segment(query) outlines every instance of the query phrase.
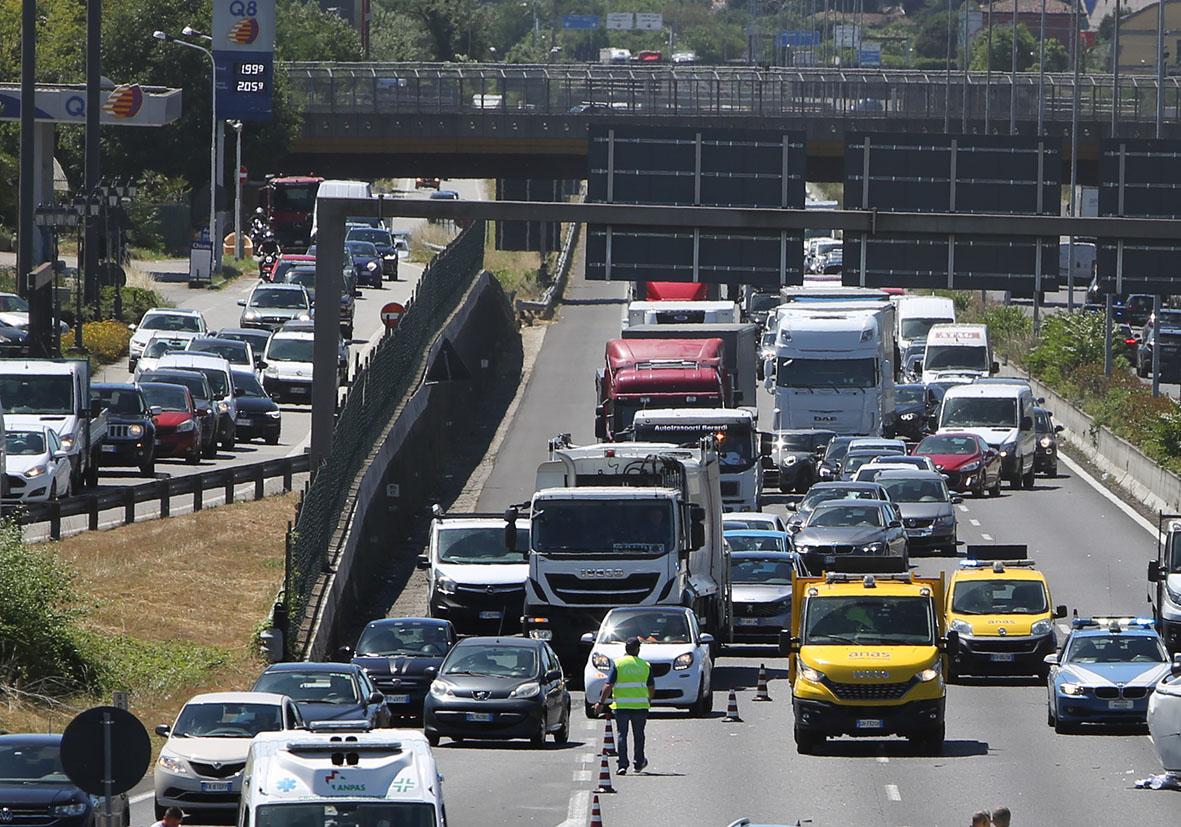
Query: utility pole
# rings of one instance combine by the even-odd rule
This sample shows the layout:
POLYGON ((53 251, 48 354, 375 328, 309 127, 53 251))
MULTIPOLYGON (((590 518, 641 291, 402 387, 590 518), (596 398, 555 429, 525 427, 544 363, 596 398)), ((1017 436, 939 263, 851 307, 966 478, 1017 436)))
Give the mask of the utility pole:
POLYGON ((991 97, 991 52, 993 40, 994 8, 994 0, 989 0, 989 16, 987 30, 986 55, 986 74, 985 117, 984 131, 986 135, 990 133, 991 97))
POLYGON ((952 0, 948 0, 947 13, 947 42, 945 72, 945 96, 944 119, 944 134, 950 134, 951 86, 951 75, 953 35, 952 22, 952 0))
POLYGON ((1120 60, 1119 56, 1120 46, 1120 0, 1115 0, 1114 23, 1112 50, 1112 75, 1113 79, 1112 102, 1111 131, 1110 137, 1115 138, 1118 132, 1118 115, 1120 103, 1120 93, 1119 80, 1120 60))
POLYGON ((1041 4, 1039 28, 1039 68, 1038 91, 1038 137, 1044 135, 1044 115, 1045 109, 1044 105, 1045 79, 1045 33, 1046 11, 1046 0, 1041 0, 1041 4))
MULTIPOLYGON (((86 75, 84 189, 87 194, 93 193, 100 182, 100 146, 99 142, 101 63, 101 30, 102 0, 86 0, 86 75)), ((85 263, 79 261, 79 275, 85 279, 85 301, 95 301, 98 295, 97 277, 98 261, 97 225, 92 216, 85 225, 84 237, 85 263)))
MULTIPOLYGON (((1078 217, 1077 183, 1079 131, 1080 75, 1079 20, 1078 0, 1073 0, 1072 33, 1073 80, 1072 91, 1070 182, 1070 217, 1078 217)), ((1075 237, 1072 233, 1069 237, 1067 282, 1068 286, 1068 312, 1073 312, 1074 301, 1075 237)))
POLYGON ((960 13, 963 19, 961 48, 962 82, 962 103, 961 132, 967 135, 968 129, 968 82, 969 60, 968 37, 968 11, 965 4, 961 6, 960 13))
POLYGON ((36 219, 34 197, 36 35, 37 10, 35 0, 23 0, 21 20, 20 135, 17 273, 16 278, 19 293, 30 300, 29 351, 32 356, 41 357, 50 356, 48 336, 49 308, 40 300, 44 291, 36 288, 30 281, 34 266, 34 234, 41 231, 34 226, 36 219))
MULTIPOLYGON (((1155 131, 1155 136, 1158 140, 1163 137, 1164 103, 1165 91, 1164 37, 1165 17, 1164 13, 1165 5, 1165 0, 1158 0, 1158 7, 1157 22, 1158 26, 1157 39, 1157 85, 1155 131)), ((1154 347, 1154 361, 1158 358, 1155 353, 1160 349, 1154 347)), ((1154 389, 1158 384, 1158 380, 1154 377, 1154 389)))
POLYGON ((1017 135, 1016 118, 1017 92, 1017 60, 1018 50, 1017 46, 1018 36, 1018 0, 1013 0, 1013 13, 1011 43, 1011 73, 1010 96, 1010 121, 1009 125, 1010 135, 1017 135))

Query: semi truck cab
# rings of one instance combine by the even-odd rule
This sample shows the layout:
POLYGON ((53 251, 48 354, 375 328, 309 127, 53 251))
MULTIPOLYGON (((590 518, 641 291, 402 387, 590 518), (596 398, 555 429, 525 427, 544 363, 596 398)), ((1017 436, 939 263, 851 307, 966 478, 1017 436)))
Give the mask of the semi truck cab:
POLYGON ((1157 629, 1171 657, 1181 651, 1181 514, 1160 514, 1158 528, 1157 559, 1148 563, 1149 599, 1157 625, 1157 629))

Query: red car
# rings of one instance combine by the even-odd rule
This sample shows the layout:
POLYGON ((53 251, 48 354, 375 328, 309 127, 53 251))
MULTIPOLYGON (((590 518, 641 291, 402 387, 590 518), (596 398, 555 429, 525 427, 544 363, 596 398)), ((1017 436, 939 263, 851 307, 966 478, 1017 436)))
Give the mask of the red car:
POLYGON ((315 264, 316 260, 316 255, 284 253, 280 257, 266 280, 272 283, 282 283, 284 280, 284 275, 291 267, 301 264, 315 264))
POLYGON ((441 187, 441 179, 437 177, 419 177, 415 179, 415 189, 430 188, 437 190, 441 187))
POLYGON ((164 383, 144 382, 139 386, 152 413, 156 431, 156 458, 176 457, 183 458, 190 464, 198 464, 201 458, 201 428, 197 418, 196 407, 189 390, 184 386, 164 383))
POLYGON ((912 455, 929 457, 938 471, 946 477, 948 488, 958 492, 969 493, 982 498, 987 490, 990 496, 999 496, 1001 481, 1001 459, 998 452, 976 434, 948 432, 926 436, 915 448, 912 455))

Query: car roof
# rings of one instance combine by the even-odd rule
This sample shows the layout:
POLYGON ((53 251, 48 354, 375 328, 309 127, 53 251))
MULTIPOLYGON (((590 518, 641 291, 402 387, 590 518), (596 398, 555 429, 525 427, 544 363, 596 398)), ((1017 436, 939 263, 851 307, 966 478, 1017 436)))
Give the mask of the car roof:
POLYGON ((256 284, 252 291, 266 290, 304 291, 303 286, 282 282, 273 283, 267 282, 256 284))
POLYGON ((93 390, 138 390, 137 384, 129 383, 99 382, 101 383, 92 383, 90 387, 93 390))
POLYGON ((772 559, 786 562, 790 562, 794 560, 794 553, 785 551, 753 550, 743 550, 741 551, 732 551, 730 554, 731 559, 772 559))
POLYGON ((749 519, 756 518, 769 521, 774 520, 780 520, 781 516, 772 512, 758 511, 735 511, 731 512, 725 512, 722 516, 724 522, 726 518, 743 519, 749 519))
POLYGON ((896 467, 881 471, 877 477, 878 481, 898 479, 922 479, 944 481, 943 475, 938 472, 916 467, 906 467, 896 466, 896 467))
POLYGON ((52 745, 59 744, 62 739, 61 733, 6 733, 0 735, 0 745, 11 744, 29 744, 52 745))
POLYGON ((216 336, 223 337, 227 334, 239 335, 248 334, 254 336, 270 336, 270 331, 258 329, 237 328, 229 327, 225 327, 218 330, 216 336))
POLYGON ((1119 626, 1118 630, 1113 630, 1106 626, 1091 626, 1071 629, 1070 637, 1093 637, 1109 635, 1149 637, 1160 639, 1160 634, 1154 629, 1135 625, 1119 626))
POLYGON ((767 537, 784 538, 786 533, 776 530, 748 529, 731 529, 723 531, 723 536, 730 537, 730 536, 741 537, 767 537))
POLYGON ((446 627, 451 625, 450 621, 443 619, 420 617, 399 617, 395 618, 383 618, 372 621, 367 624, 365 628, 377 627, 400 624, 403 625, 413 625, 446 627))
POLYGON ((691 612, 690 608, 679 606, 666 605, 662 606, 619 606, 611 609, 607 614, 612 614, 616 612, 625 612, 645 614, 675 613, 680 614, 685 614, 691 612))
POLYGON ((144 316, 151 314, 165 314, 174 315, 197 316, 201 316, 201 311, 185 308, 157 307, 153 307, 144 312, 144 316))
POLYGON ((264 692, 240 691, 232 692, 218 692, 198 694, 190 698, 184 705, 208 703, 248 703, 280 705, 287 699, 286 695, 264 692))
POLYGON ((455 645, 468 647, 482 645, 503 645, 523 648, 540 649, 545 645, 545 641, 528 638, 512 636, 477 636, 462 639, 455 645))
POLYGON ((333 662, 308 662, 297 661, 293 662, 274 663, 268 666, 263 674, 287 672, 310 673, 336 673, 344 671, 354 673, 359 672, 361 668, 351 663, 333 662))

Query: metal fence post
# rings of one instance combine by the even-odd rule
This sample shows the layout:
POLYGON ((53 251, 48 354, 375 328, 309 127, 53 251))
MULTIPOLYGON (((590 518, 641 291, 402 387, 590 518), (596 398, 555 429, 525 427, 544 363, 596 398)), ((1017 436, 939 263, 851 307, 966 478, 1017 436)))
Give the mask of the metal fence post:
POLYGON ((265 479, 266 481, 265 468, 260 464, 256 470, 254 493, 255 501, 264 498, 265 494, 265 479))
POLYGON ((136 517, 135 510, 136 503, 134 490, 130 488, 124 488, 123 493, 124 517, 123 521, 125 525, 134 523, 136 517))
POLYGON ((201 511, 203 507, 203 498, 205 475, 200 473, 192 478, 194 482, 193 499, 193 513, 201 511))
POLYGON ((235 495, 235 473, 233 469, 228 469, 223 473, 224 493, 225 505, 233 504, 235 495))
POLYGON ((160 492, 159 496, 160 506, 160 511, 161 517, 170 517, 170 482, 166 478, 157 482, 160 492))

